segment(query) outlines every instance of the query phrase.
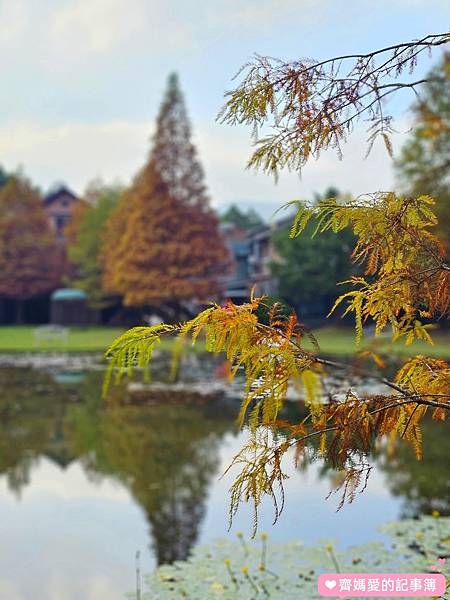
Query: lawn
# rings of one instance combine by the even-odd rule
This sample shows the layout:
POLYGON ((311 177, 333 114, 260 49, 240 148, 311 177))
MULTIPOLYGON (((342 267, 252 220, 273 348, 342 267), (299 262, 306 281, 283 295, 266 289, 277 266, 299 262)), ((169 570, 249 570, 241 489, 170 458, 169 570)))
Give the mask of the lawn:
MULTIPOLYGON (((450 358, 450 331, 438 331, 430 332, 434 341, 433 346, 422 341, 416 341, 410 346, 405 346, 404 341, 401 339, 392 344, 388 336, 384 337, 382 336, 375 338, 371 335, 364 336, 361 345, 361 349, 368 347, 382 354, 394 354, 400 356, 409 356, 419 354, 424 354, 430 356, 446 358, 450 358)), ((352 355, 355 351, 355 334, 353 329, 345 327, 327 326, 313 331, 320 345, 321 352, 325 354, 342 355, 352 355)), ((307 346, 312 349, 312 346, 307 346)))
POLYGON ((48 352, 52 351, 67 352, 104 352, 113 340, 117 336, 124 331, 124 328, 112 327, 69 327, 66 339, 54 339, 42 340, 36 337, 35 332, 40 328, 32 326, 4 326, 0 328, 0 352, 36 352, 43 351, 48 352))
MULTIPOLYGON (((70 327, 66 339, 41 340, 36 338, 35 333, 37 328, 33 326, 1 326, 0 331, 0 352, 104 352, 110 344, 125 329, 117 327, 70 327)), ((431 346, 422 342, 416 342, 411 346, 407 347, 400 341, 392 345, 388 337, 381 337, 374 340, 373 337, 364 337, 362 346, 371 345, 376 352, 408 356, 421 353, 444 358, 450 357, 450 331, 436 331, 433 335, 435 345, 431 346)), ((350 328, 328 326, 315 331, 322 353, 345 356, 355 353, 355 340, 354 331, 350 328)), ((171 348, 171 340, 163 340, 162 348, 171 348)), ((203 345, 199 341, 197 350, 203 350, 203 345)))

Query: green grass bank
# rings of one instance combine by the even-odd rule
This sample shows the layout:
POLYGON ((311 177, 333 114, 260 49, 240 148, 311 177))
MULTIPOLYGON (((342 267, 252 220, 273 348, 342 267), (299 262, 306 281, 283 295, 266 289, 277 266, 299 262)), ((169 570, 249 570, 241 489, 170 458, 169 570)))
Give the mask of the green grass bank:
MULTIPOLYGON (((0 331, 0 353, 29 352, 104 352, 115 338, 123 332, 125 328, 113 327, 74 327, 68 328, 67 335, 61 339, 43 339, 37 332, 39 328, 32 326, 1 326, 0 331)), ((363 348, 369 346, 374 350, 383 354, 393 354, 399 356, 408 356, 422 353, 431 356, 446 358, 450 358, 450 331, 436 331, 432 334, 435 341, 434 347, 420 341, 407 348, 401 340, 392 345, 388 337, 365 337, 362 344, 363 348)), ((344 356, 352 355, 355 351, 355 340, 354 331, 350 328, 328 326, 316 330, 315 334, 319 342, 322 353, 344 356)), ((162 348, 171 349, 172 341, 168 339, 162 341, 162 348)), ((200 351, 203 347, 200 341, 197 346, 200 351)), ((307 342, 304 347, 313 349, 307 342)))

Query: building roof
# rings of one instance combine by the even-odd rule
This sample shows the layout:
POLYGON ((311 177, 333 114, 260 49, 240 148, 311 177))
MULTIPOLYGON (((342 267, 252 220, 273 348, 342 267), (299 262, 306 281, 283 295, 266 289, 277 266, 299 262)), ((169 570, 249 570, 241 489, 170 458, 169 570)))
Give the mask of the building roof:
POLYGON ((83 300, 87 300, 87 294, 83 290, 74 288, 61 288, 54 291, 51 295, 51 301, 62 301, 83 300))
POLYGON ((44 201, 45 205, 49 205, 60 197, 63 196, 69 196, 74 200, 78 200, 78 198, 69 188, 64 185, 59 185, 44 196, 44 201))

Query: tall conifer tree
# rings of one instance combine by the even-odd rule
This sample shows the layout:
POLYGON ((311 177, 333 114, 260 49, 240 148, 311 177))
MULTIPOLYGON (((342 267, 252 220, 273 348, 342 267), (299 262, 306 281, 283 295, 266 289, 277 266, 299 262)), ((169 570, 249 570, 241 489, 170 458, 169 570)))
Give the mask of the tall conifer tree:
POLYGON ((190 137, 190 127, 176 76, 171 74, 167 92, 161 107, 149 160, 124 195, 109 221, 102 256, 104 267, 104 290, 109 293, 122 295, 126 305, 148 307, 158 312, 166 318, 178 319, 185 314, 190 301, 204 302, 216 297, 220 289, 220 276, 225 270, 229 254, 219 234, 218 220, 209 206, 203 172, 190 137))
POLYGON ((198 158, 196 149, 191 140, 191 130, 182 93, 180 89, 177 75, 174 73, 169 76, 167 90, 159 111, 150 159, 154 161, 155 166, 161 177, 163 182, 167 184, 169 193, 176 199, 201 208, 207 207, 209 201, 204 181, 204 173, 198 158))

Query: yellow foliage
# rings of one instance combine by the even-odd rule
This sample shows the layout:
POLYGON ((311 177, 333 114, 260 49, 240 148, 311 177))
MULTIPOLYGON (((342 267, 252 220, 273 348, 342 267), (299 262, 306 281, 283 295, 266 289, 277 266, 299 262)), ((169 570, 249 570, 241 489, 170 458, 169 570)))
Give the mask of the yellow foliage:
POLYGON ((366 265, 365 277, 353 277, 347 282, 356 288, 339 296, 331 310, 330 315, 343 301, 347 303, 343 316, 351 312, 355 313, 356 331, 356 345, 360 343, 363 333, 363 325, 369 318, 375 322, 375 335, 380 334, 389 324, 393 331, 393 340, 403 336, 408 346, 416 338, 432 343, 428 330, 430 326, 422 324, 421 319, 447 315, 450 305, 450 268, 444 263, 445 249, 440 241, 429 230, 438 223, 433 211, 434 200, 427 195, 416 198, 404 197, 388 192, 357 198, 341 204, 334 198, 327 199, 310 208, 299 202, 294 202, 299 206, 291 232, 292 238, 302 233, 310 219, 314 218, 317 223, 315 234, 330 230, 337 232, 350 226, 358 240, 352 254, 353 261, 366 265))
MULTIPOLYGON (((325 402, 323 390, 324 365, 336 366, 302 347, 304 336, 308 334, 298 322, 295 314, 282 316, 275 305, 269 312, 269 325, 258 321, 258 309, 264 302, 264 298, 251 298, 250 302, 238 305, 228 301, 223 305, 213 304, 186 323, 135 328, 118 337, 106 354, 110 361, 105 379, 105 392, 114 371, 116 382, 125 374, 130 375, 134 367, 145 369, 162 334, 178 335, 177 349, 189 336, 194 344, 201 334, 210 353, 224 352, 230 362, 230 378, 242 370, 247 380, 239 414, 239 425, 249 427, 250 440, 233 460, 232 465, 241 468, 231 488, 231 519, 241 501, 253 501, 256 528, 259 503, 263 495, 269 495, 273 500, 277 517, 282 507, 284 474, 281 467, 281 458, 291 446, 295 447, 295 459, 298 465, 308 459, 307 441, 318 436, 316 456, 324 459, 344 475, 340 488, 343 492, 342 501, 353 499, 357 490, 365 487, 370 470, 366 460, 376 440, 388 435, 391 450, 397 437, 412 445, 418 460, 422 455, 421 421, 431 406, 433 419, 444 419, 450 407, 450 368, 443 359, 431 359, 419 356, 409 360, 402 366, 393 382, 379 378, 391 388, 391 394, 361 397, 349 390, 343 400, 325 402), (305 405, 309 410, 308 416, 299 423, 280 421, 278 415, 285 401, 290 383, 302 386, 306 397, 305 405), (281 504, 276 498, 281 493, 281 504)), ((381 369, 384 362, 373 352, 367 351, 361 355, 372 357, 381 369)))

